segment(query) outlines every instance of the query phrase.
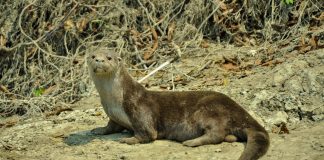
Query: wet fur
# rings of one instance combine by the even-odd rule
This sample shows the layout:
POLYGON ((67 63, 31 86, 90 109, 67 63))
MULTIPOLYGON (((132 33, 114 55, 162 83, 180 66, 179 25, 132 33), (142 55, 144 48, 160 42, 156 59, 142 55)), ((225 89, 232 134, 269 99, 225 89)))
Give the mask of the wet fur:
POLYGON ((206 144, 217 144, 226 141, 247 141, 246 147, 239 160, 252 160, 257 159, 265 154, 269 146, 269 138, 268 134, 262 126, 255 120, 239 105, 227 96, 221 93, 210 91, 149 91, 130 77, 123 65, 114 52, 104 49, 100 49, 89 55, 88 60, 89 69, 100 96, 102 104, 106 113, 110 119, 106 127, 97 128, 92 131, 95 134, 108 134, 120 132, 126 128, 134 133, 134 137, 121 139, 121 142, 130 144, 141 143, 147 143, 159 139, 168 139, 181 142, 187 146, 198 146, 206 144), (112 58, 108 61, 107 55, 112 58), (96 70, 96 68, 104 68, 100 70, 96 70), (100 58, 100 62, 96 61, 100 58))

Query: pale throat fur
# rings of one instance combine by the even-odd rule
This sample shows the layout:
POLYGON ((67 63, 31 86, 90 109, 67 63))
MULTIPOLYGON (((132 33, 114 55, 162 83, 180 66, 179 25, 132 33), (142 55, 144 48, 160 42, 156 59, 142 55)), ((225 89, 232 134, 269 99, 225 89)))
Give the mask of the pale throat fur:
MULTIPOLYGON (((108 115, 108 117, 118 123, 123 124, 124 128, 133 129, 129 119, 122 106, 123 100, 123 90, 122 81, 119 76, 123 68, 119 63, 117 59, 111 60, 114 62, 105 61, 99 62, 92 58, 92 54, 88 55, 89 70, 92 78, 96 88, 99 93, 102 105, 106 114, 108 115)), ((100 53, 95 55, 97 57, 102 56, 105 60, 104 53, 100 53)))

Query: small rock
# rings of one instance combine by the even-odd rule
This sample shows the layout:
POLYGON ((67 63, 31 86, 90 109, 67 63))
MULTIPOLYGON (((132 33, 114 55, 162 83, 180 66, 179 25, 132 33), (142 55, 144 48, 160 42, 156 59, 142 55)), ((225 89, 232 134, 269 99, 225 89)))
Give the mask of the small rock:
POLYGON ((289 80, 285 82, 285 85, 284 85, 287 91, 297 94, 299 94, 305 91, 304 90, 304 89, 301 83, 302 83, 303 79, 299 76, 295 76, 293 77, 289 80))
POLYGON ((54 138, 59 138, 66 137, 66 135, 62 132, 56 132, 49 135, 54 138))
POLYGON ((273 74, 272 81, 272 86, 280 86, 285 83, 286 79, 287 80, 295 74, 296 72, 304 69, 307 68, 308 64, 306 61, 298 60, 296 60, 291 63, 278 66, 276 68, 273 74))
POLYGON ((111 148, 107 145, 103 147, 103 150, 106 151, 110 149, 111 148))
POLYGON ((77 155, 81 155, 85 154, 83 150, 80 150, 75 153, 77 155))
POLYGON ((319 114, 321 115, 314 115, 311 117, 315 120, 313 121, 319 121, 324 120, 324 114, 319 114))
POLYGON ((219 149, 216 149, 215 152, 220 153, 218 152, 222 152, 222 151, 219 147, 219 149))
POLYGON ((316 54, 317 58, 320 59, 324 59, 324 49, 321 50, 323 51, 318 51, 316 54))
POLYGON ((300 120, 300 119, 296 117, 292 116, 289 116, 288 122, 291 124, 296 124, 301 121, 300 120))
POLYGON ((277 112, 272 115, 266 120, 268 124, 275 125, 279 125, 283 123, 283 124, 287 124, 288 116, 286 112, 282 111, 279 111, 277 112))

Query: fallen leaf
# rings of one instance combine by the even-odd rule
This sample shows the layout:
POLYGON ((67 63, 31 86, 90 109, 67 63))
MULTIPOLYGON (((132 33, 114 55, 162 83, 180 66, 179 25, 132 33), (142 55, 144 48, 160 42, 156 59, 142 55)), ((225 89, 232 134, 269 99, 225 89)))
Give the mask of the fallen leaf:
POLYGON ((65 21, 64 25, 64 29, 68 31, 72 29, 73 27, 74 29, 74 24, 72 20, 69 19, 65 21))
POLYGON ((50 135, 51 137, 56 138, 63 138, 67 136, 65 134, 61 132, 56 132, 58 133, 54 133, 50 135))
POLYGON ((14 117, 11 117, 7 119, 2 122, 0 122, 0 128, 3 128, 1 127, 6 128, 11 127, 15 125, 19 122, 19 118, 16 116, 12 116, 14 117))
POLYGON ((179 75, 178 75, 174 78, 174 82, 178 82, 183 80, 181 76, 179 75))
POLYGON ((159 87, 162 89, 167 89, 169 86, 166 84, 161 84, 159 87))
POLYGON ((224 78, 223 80, 223 84, 224 86, 228 86, 229 85, 229 81, 228 78, 224 78))
POLYGON ((257 59, 256 61, 255 59, 255 64, 258 65, 259 65, 263 62, 262 61, 261 59, 257 59))
POLYGON ((312 46, 306 46, 308 47, 304 47, 299 50, 300 53, 305 53, 311 50, 312 48, 312 46))
POLYGON ((223 10, 227 10, 227 6, 224 2, 219 0, 215 0, 215 3, 217 3, 219 7, 223 10))
POLYGON ((0 46, 5 46, 7 42, 7 41, 5 37, 5 35, 4 37, 1 33, 0 36, 0 46))
POLYGON ((0 91, 4 92, 5 93, 9 93, 9 91, 5 86, 1 85, 0 86, 0 91))
POLYGON ((289 131, 285 123, 282 123, 277 126, 272 127, 271 131, 272 133, 281 134, 289 134, 289 131))
POLYGON ((318 38, 317 37, 313 35, 311 39, 310 40, 310 44, 314 50, 315 49, 318 48, 318 38))
POLYGON ((208 42, 204 40, 203 39, 200 45, 202 48, 208 48, 209 46, 208 42))
POLYGON ((226 64, 222 64, 222 67, 227 70, 238 70, 239 69, 238 66, 237 66, 232 63, 224 63, 226 64))
POLYGON ((83 32, 86 28, 88 23, 88 19, 84 18, 82 18, 76 23, 76 27, 79 32, 83 32))
POLYGON ((53 92, 56 88, 58 86, 54 85, 52 86, 51 86, 47 88, 43 91, 42 95, 48 95, 53 92))
POLYGON ((158 37, 157 33, 153 27, 152 26, 151 30, 154 42, 153 45, 153 47, 148 49, 148 51, 144 52, 143 59, 146 60, 150 59, 153 55, 153 54, 158 47, 158 37))
POLYGON ((175 29, 175 27, 176 27, 174 22, 172 22, 168 27, 168 29, 167 38, 170 43, 172 41, 175 29))
POLYGON ((46 118, 47 117, 55 115, 59 115, 61 112, 66 111, 73 111, 73 109, 68 107, 65 108, 61 107, 56 107, 53 111, 47 112, 45 114, 46 118))

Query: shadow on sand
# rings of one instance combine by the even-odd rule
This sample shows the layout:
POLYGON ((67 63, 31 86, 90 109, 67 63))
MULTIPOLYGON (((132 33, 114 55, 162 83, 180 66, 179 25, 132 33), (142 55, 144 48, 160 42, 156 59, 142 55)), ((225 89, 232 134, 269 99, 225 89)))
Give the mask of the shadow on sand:
POLYGON ((91 131, 89 130, 85 131, 82 131, 74 133, 72 133, 69 135, 64 139, 64 143, 71 146, 82 145, 86 144, 90 142, 95 139, 105 140, 116 141, 120 139, 121 138, 127 137, 131 137, 133 135, 129 132, 125 132, 112 134, 106 135, 95 135, 89 132, 91 131))

